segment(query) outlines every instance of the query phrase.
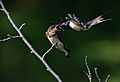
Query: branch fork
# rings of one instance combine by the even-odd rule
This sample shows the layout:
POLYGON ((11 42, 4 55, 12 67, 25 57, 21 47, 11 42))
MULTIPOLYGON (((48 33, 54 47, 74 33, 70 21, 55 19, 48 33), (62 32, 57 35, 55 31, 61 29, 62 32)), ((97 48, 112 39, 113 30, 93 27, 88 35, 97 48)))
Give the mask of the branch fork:
POLYGON ((25 27, 26 23, 24 23, 20 26, 19 30, 21 30, 23 27, 24 25, 25 27))
MULTIPOLYGON (((92 76, 90 68, 89 68, 87 60, 88 60, 88 57, 86 55, 85 60, 85 64, 87 69, 87 73, 85 70, 84 72, 88 78, 89 80, 89 82, 92 82, 92 76)), ((98 68, 94 68, 94 70, 96 77, 98 80, 98 82, 101 82, 101 80, 98 74, 97 69, 98 68)), ((110 77, 110 75, 108 75, 104 82, 108 82, 108 80, 110 77)))
POLYGON ((43 60, 45 56, 52 50, 55 45, 56 44, 52 44, 52 46, 43 54, 42 58, 43 60))
POLYGON ((8 20, 15 30, 17 31, 18 35, 18 36, 14 36, 8 35, 8 38, 3 39, 0 41, 5 41, 9 40, 13 38, 17 38, 20 37, 27 46, 31 51, 31 53, 33 53, 43 64, 46 68, 46 71, 47 69, 54 78, 55 76, 55 78, 58 82, 62 82, 61 78, 56 74, 44 59, 44 57, 52 48, 52 47, 46 52, 43 54, 43 57, 39 54, 38 53, 32 46, 25 37, 22 33, 21 31, 22 27, 26 24, 24 23, 18 28, 14 21, 13 20, 9 13, 5 7, 2 2, 2 0, 0 0, 0 4, 2 8, 0 10, 2 10, 6 15, 8 19, 8 20))
POLYGON ((0 40, 1 42, 4 41, 2 42, 7 41, 11 39, 20 38, 22 37, 20 36, 13 36, 9 34, 7 34, 7 38, 2 39, 0 40))
MULTIPOLYGON (((7 41, 11 39, 17 38, 21 38, 23 41, 27 46, 30 50, 31 52, 32 53, 41 61, 46 68, 47 72, 48 70, 52 76, 56 78, 55 79, 59 82, 63 82, 61 78, 60 79, 59 75, 56 74, 51 68, 45 60, 44 57, 52 50, 55 45, 54 43, 42 56, 32 47, 32 46, 24 36, 21 31, 21 30, 25 24, 24 22, 19 28, 18 28, 16 24, 15 23, 7 10, 4 6, 2 2, 2 0, 0 0, 0 4, 2 8, 0 8, 0 10, 2 10, 6 15, 8 19, 8 20, 16 31, 17 31, 18 35, 19 36, 13 36, 9 34, 7 34, 7 38, 5 38, 1 40, 0 41, 7 41)), ((85 59, 85 64, 87 69, 87 73, 85 70, 84 72, 88 78, 89 80, 89 82, 92 82, 92 76, 91 71, 88 65, 87 59, 88 59, 87 55, 85 59)), ((94 68, 95 73, 98 80, 98 82, 101 82, 101 80, 98 75, 97 70, 97 68, 94 68)), ((109 74, 104 82, 107 82, 110 76, 109 74)))

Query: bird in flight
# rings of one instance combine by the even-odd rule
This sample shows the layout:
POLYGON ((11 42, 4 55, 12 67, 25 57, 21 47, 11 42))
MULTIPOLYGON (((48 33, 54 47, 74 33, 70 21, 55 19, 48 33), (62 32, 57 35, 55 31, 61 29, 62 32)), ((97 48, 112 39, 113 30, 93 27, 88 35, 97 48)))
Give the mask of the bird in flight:
POLYGON ((88 30, 93 26, 106 21, 111 20, 113 19, 105 19, 104 20, 103 15, 101 15, 97 17, 92 20, 85 22, 80 21, 78 17, 75 16, 75 14, 69 14, 67 15, 69 16, 64 18, 67 19, 67 22, 63 22, 61 25, 61 28, 64 29, 65 29, 66 26, 69 25, 69 27, 76 31, 83 31, 88 30))

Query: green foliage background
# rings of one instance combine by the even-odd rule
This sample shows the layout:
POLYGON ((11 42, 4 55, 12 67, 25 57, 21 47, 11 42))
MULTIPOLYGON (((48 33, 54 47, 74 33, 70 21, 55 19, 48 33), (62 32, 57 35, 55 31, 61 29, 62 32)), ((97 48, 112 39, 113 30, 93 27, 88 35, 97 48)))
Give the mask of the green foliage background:
MULTIPOLYGON (((120 24, 120 5, 118 0, 3 0, 4 3, 16 23, 18 27, 23 23, 25 22, 26 24, 27 25, 22 28, 22 31, 25 36, 28 40, 39 53, 42 54, 48 49, 51 45, 44 35, 48 27, 52 24, 59 23, 61 18, 64 18, 69 13, 74 13, 78 16, 79 16, 82 21, 90 20, 110 10, 112 10, 104 17, 108 18, 113 18, 114 20, 106 22, 100 24, 95 26, 89 30, 84 32, 78 32, 71 30, 67 30, 63 32, 60 33, 64 40, 67 47, 71 50, 70 54, 71 58, 67 59, 62 53, 55 49, 54 49, 46 56, 46 60, 53 69, 60 75, 63 80, 63 82, 88 82, 87 78, 83 72, 86 68, 84 62, 85 55, 86 56, 88 56, 88 62, 93 74, 93 82, 97 82, 95 76, 93 68, 98 66, 98 72, 103 82, 108 74, 112 75, 109 82, 120 82, 120 28, 119 24, 120 24)), ((45 69, 45 68, 41 62, 35 57, 21 40, 22 39, 14 39, 4 42, 0 42, 0 82, 56 82, 56 81, 45 69)), ((16 35, 17 35, 16 31, 13 28, 8 21, 6 16, 1 10, 0 13, 0 39, 4 38, 7 34, 16 35)))

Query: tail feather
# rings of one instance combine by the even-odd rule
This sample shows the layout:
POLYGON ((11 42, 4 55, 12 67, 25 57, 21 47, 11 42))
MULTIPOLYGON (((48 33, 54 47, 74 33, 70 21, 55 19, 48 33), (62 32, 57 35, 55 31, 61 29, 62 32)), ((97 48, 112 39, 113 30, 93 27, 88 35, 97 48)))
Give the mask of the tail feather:
POLYGON ((88 27, 91 27, 92 26, 100 23, 103 22, 110 20, 112 20, 112 18, 108 19, 104 19, 104 17, 102 17, 111 11, 110 9, 109 11, 108 11, 101 15, 90 21, 88 21, 92 24, 88 27))
POLYGON ((64 50, 65 48, 65 55, 66 57, 70 57, 69 52, 71 51, 69 49, 65 47, 64 50))
POLYGON ((86 24, 88 27, 89 28, 100 23, 110 20, 112 20, 112 18, 108 19, 104 19, 101 14, 100 16, 99 16, 96 18, 86 23, 86 24))

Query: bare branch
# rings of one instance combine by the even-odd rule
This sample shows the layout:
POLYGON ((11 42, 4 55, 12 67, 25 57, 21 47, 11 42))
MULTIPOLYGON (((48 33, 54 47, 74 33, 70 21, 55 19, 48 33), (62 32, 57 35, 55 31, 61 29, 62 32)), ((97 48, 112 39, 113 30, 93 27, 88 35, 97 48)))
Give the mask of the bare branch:
POLYGON ((107 82, 110 77, 110 75, 108 75, 105 81, 106 82, 107 82))
POLYGON ((86 75, 89 79, 89 76, 87 72, 86 71, 83 71, 86 75))
POLYGON ((27 23, 24 23, 20 26, 19 30, 23 29, 21 28, 27 23))
MULTIPOLYGON (((5 7, 4 6, 1 0, 0 0, 0 4, 2 7, 2 9, 6 15, 9 21, 15 30, 16 30, 23 41, 34 54, 44 65, 46 68, 51 74, 52 75, 53 75, 58 82, 62 82, 61 78, 55 73, 47 63, 38 53, 27 40, 24 36, 16 25, 12 18, 9 14, 9 13, 5 7)), ((21 27, 22 29, 23 24, 21 27)))
POLYGON ((11 39, 20 38, 20 36, 14 36, 7 34, 8 37, 0 40, 1 41, 7 41, 11 39))
POLYGON ((91 72, 88 65, 87 61, 88 57, 86 55, 85 59, 85 63, 88 73, 84 71, 84 72, 88 78, 89 80, 89 82, 92 82, 91 72))
MULTIPOLYGON (((101 82, 101 80, 98 75, 97 70, 97 68, 94 68, 96 76, 99 82, 101 82)), ((106 82, 107 82, 110 77, 110 75, 108 75, 105 81, 106 82)))
POLYGON ((47 54, 52 50, 55 44, 54 44, 43 54, 42 58, 43 60, 46 55, 47 54))
MULTIPOLYGON (((84 71, 84 72, 88 78, 89 80, 89 82, 92 82, 92 77, 91 72, 88 65, 87 61, 88 57, 86 55, 85 60, 85 64, 88 72, 84 71)), ((95 74, 98 80, 98 82, 101 82, 101 78, 100 80, 97 70, 97 68, 94 68, 95 74)), ((108 75, 105 81, 106 82, 107 82, 110 76, 111 75, 108 75)))
POLYGON ((95 74, 99 82, 101 82, 101 78, 100 80, 97 70, 97 68, 94 68, 95 72, 95 74))
POLYGON ((1 12, 2 11, 4 10, 0 8, 1 12))

